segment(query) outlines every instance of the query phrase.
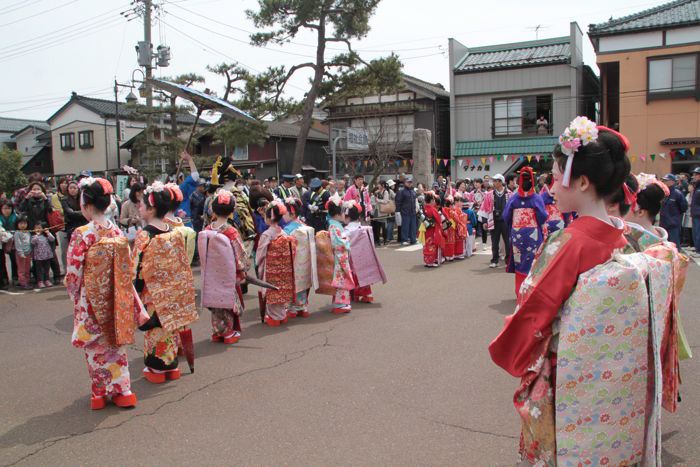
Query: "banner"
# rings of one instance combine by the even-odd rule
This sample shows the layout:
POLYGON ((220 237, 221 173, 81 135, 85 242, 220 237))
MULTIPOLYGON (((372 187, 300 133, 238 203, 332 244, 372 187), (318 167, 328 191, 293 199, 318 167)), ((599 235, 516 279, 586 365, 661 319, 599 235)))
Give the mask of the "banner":
POLYGON ((120 198, 122 196, 124 191, 127 187, 129 176, 127 175, 118 175, 117 178, 115 192, 120 198))

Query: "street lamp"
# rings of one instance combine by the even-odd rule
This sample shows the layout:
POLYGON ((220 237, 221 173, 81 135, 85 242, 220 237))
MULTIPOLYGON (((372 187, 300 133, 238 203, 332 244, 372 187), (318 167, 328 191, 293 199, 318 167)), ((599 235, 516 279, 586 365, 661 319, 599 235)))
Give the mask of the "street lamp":
MULTIPOLYGON (((138 103, 138 98, 134 91, 136 81, 134 73, 139 72, 143 75, 143 71, 140 69, 136 69, 132 71, 131 84, 122 84, 117 82, 116 77, 114 83, 115 112, 116 130, 117 170, 121 169, 120 149, 121 135, 118 94, 118 89, 121 87, 131 89, 125 100, 128 106, 138 103)), ((140 94, 145 85, 143 84, 139 90, 140 94)), ((141 95, 144 97, 145 93, 141 95)), ((143 82, 143 80, 139 82, 143 83, 143 82)))

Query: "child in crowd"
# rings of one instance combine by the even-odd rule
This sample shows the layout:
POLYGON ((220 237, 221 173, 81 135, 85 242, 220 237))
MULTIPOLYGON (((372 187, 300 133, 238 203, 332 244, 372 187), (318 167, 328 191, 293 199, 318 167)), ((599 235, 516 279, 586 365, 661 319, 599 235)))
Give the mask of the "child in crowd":
POLYGON ((469 238, 467 228, 468 219, 466 215, 463 211, 463 205, 464 197, 458 190, 454 195, 454 201, 455 203, 452 212, 455 223, 455 252, 454 250, 455 259, 460 260, 465 260, 468 241, 469 238))
POLYGON ((294 259, 295 293, 295 299, 287 311, 287 318, 297 317, 304 318, 311 316, 308 310, 309 290, 318 282, 316 270, 316 248, 313 228, 304 224, 299 218, 303 206, 301 200, 297 198, 289 198, 284 202, 287 209, 285 233, 295 237, 297 241, 297 246, 294 259))
POLYGON ((423 221, 425 226, 425 243, 423 249, 423 253, 424 263, 426 267, 438 267, 444 261, 443 258, 444 239, 442 231, 442 222, 439 210, 436 204, 436 194, 431 191, 425 192, 424 203, 424 208, 425 220, 423 221))
POLYGON ((36 270, 37 286, 40 289, 54 286, 49 279, 49 274, 50 264, 53 257, 53 251, 52 242, 55 242, 55 238, 48 229, 44 227, 42 223, 36 223, 33 234, 31 238, 31 248, 34 265, 36 270))
MULTIPOLYGON (((360 205, 356 201, 346 202, 345 211, 347 223, 344 232, 349 239, 353 233, 362 229, 361 221, 360 220, 362 209, 360 205)), ((351 290, 351 300, 354 301, 364 303, 372 303, 374 300, 371 285, 359 286, 351 290)), ((358 280, 355 269, 353 272, 353 281, 358 285, 358 280)), ((372 251, 366 251, 365 254, 372 254, 372 251)))
POLYGON ((17 219, 17 229, 13 238, 18 274, 19 287, 26 290, 33 288, 30 285, 30 274, 32 255, 32 251, 31 234, 28 230, 28 221, 26 215, 20 215, 17 219))
POLYGON ((443 206, 441 210, 443 234, 445 240, 443 251, 445 260, 449 262, 453 261, 455 254, 456 230, 453 213, 453 208, 454 198, 450 195, 446 195, 443 201, 443 206))
POLYGON ((475 246, 477 227, 478 223, 476 213, 474 210, 474 203, 469 202, 465 204, 462 209, 467 218, 467 229, 468 235, 466 257, 471 257, 475 252, 475 246))
POLYGON ((334 257, 334 268, 332 285, 335 289, 332 312, 335 314, 350 313, 351 309, 350 290, 355 289, 355 284, 352 275, 349 252, 350 248, 349 242, 343 228, 343 222, 345 218, 343 211, 343 202, 336 192, 328 201, 325 206, 329 217, 329 225, 328 230, 334 257))
POLYGON ((240 284, 245 281, 248 262, 243 243, 237 229, 227 222, 235 208, 235 198, 229 191, 221 190, 213 196, 212 206, 212 222, 199 236, 199 248, 202 267, 202 305, 208 307, 211 313, 212 331, 211 342, 221 342, 225 344, 234 344, 240 339, 242 331, 240 317, 244 308, 241 288, 240 284))
POLYGON ((264 322, 271 327, 275 327, 287 323, 287 310, 291 305, 295 298, 294 270, 293 266, 294 244, 294 239, 286 234, 279 225, 287 211, 284 203, 280 200, 275 200, 268 204, 265 214, 265 221, 268 227, 260 236, 256 254, 256 261, 258 277, 277 286, 279 290, 272 290, 266 289, 260 296, 260 306, 265 309, 264 322))

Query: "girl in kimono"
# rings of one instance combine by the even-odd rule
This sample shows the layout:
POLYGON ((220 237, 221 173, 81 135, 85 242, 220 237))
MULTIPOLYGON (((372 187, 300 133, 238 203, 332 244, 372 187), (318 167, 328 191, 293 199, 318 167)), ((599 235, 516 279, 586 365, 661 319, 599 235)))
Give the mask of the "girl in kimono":
POLYGON ((508 201, 503 212, 503 218, 508 226, 509 238, 507 245, 507 272, 515 273, 515 294, 519 295, 520 286, 529 272, 535 257, 536 252, 544 240, 544 234, 543 227, 547 219, 547 213, 541 197, 534 191, 534 175, 531 167, 523 167, 520 174, 518 189, 508 201))
POLYGON ((550 235, 559 230, 563 229, 566 225, 563 214, 559 209, 551 192, 551 188, 553 183, 553 176, 550 172, 546 176, 544 185, 540 193, 542 199, 547 213, 546 227, 546 231, 545 235, 550 235))
POLYGON ((441 208, 444 242, 443 254, 446 261, 450 262, 454 260, 455 253, 456 233, 456 224, 453 211, 453 207, 454 199, 452 195, 445 195, 443 202, 443 207, 441 208))
POLYGON ((328 230, 334 257, 334 267, 332 285, 335 289, 332 311, 335 314, 351 313, 351 302, 350 291, 356 287, 353 279, 349 256, 350 246, 344 231, 343 224, 345 217, 343 203, 337 193, 330 197, 325 206, 328 212, 329 222, 328 230))
POLYGON ((463 196, 461 192, 457 191, 454 196, 454 200, 455 204, 453 210, 453 215, 455 222, 455 252, 454 250, 455 259, 460 260, 465 259, 466 255, 468 240, 469 235, 467 229, 468 220, 467 216, 463 211, 463 196))
POLYGON ((662 203, 670 192, 667 186, 653 175, 641 173, 637 177, 636 187, 628 187, 630 207, 621 206, 620 211, 625 210, 624 214, 629 230, 628 237, 632 242, 636 242, 640 249, 644 249, 656 243, 668 241, 668 233, 661 227, 655 225, 656 219, 661 209, 662 203))
MULTIPOLYGON (((522 422, 520 454, 523 465, 556 465, 557 456, 566 454, 563 450, 557 451, 556 440, 562 427, 554 427, 553 402, 546 406, 545 401, 552 399, 555 386, 554 377, 557 369, 557 346, 560 341, 558 330, 553 327, 562 309, 575 287, 580 275, 609 260, 615 250, 625 247, 624 226, 620 219, 611 218, 607 215, 605 198, 620 188, 630 171, 630 163, 626 153, 629 146, 626 138, 618 133, 605 127, 599 127, 584 117, 577 117, 565 131, 554 151, 554 178, 553 191, 560 209, 567 212, 576 211, 579 217, 566 228, 549 237, 539 252, 531 271, 521 288, 514 314, 507 317, 502 331, 489 346, 491 357, 496 364, 521 381, 513 400, 522 422)), ((646 394, 646 387, 638 389, 646 394)), ((591 407, 592 414, 599 409, 591 407)))
MULTIPOLYGON (((361 206, 356 201, 344 202, 346 220, 349 221, 344 229, 344 233, 349 237, 350 233, 361 229, 362 227, 360 219, 362 210, 361 206)), ((363 303, 373 303, 374 299, 372 293, 371 285, 354 288, 351 292, 351 301, 363 303)), ((356 273, 353 270, 353 281, 357 284, 358 282, 356 273)))
MULTIPOLYGON (((212 213, 212 223, 204 229, 215 231, 227 237, 230 242, 230 247, 233 251, 236 263, 229 265, 230 270, 235 269, 236 279, 236 299, 232 304, 232 308, 209 308, 211 315, 212 333, 211 338, 212 342, 218 342, 230 345, 238 342, 241 336, 241 322, 240 318, 244 309, 244 304, 241 285, 246 279, 246 272, 249 266, 243 243, 239 231, 228 222, 235 209, 235 199, 232 192, 221 190, 214 195, 211 205, 212 213)), ((209 280, 216 280, 216 277, 208 276, 209 280)))
POLYGON ((443 260, 442 251, 445 243, 442 231, 442 220, 436 204, 437 195, 432 191, 428 191, 424 193, 424 206, 423 211, 424 215, 425 237, 425 243, 423 247, 423 253, 424 263, 426 267, 439 267, 443 260))
MULTIPOLYGON (((265 221, 268 227, 260 236, 256 253, 256 264, 258 276, 264 280, 270 281, 269 271, 267 271, 268 249, 271 243, 280 237, 286 237, 287 235, 279 225, 287 211, 284 203, 280 200, 273 200, 268 206, 265 212, 265 221)), ((271 292, 265 289, 264 294, 265 300, 263 301, 265 308, 264 323, 271 327, 276 327, 287 322, 287 310, 290 306, 294 297, 292 295, 286 303, 270 303, 269 297, 271 292)), ((290 267, 290 275, 293 283, 293 271, 290 267)))
POLYGON ((135 298, 130 278, 130 262, 128 242, 118 227, 104 217, 104 213, 111 203, 112 186, 104 179, 85 178, 81 182, 81 212, 89 222, 73 231, 67 254, 67 269, 65 284, 74 306, 74 324, 71 345, 84 350, 91 383, 91 409, 96 410, 104 408, 108 397, 119 407, 134 407, 138 401, 131 389, 126 344, 133 343, 133 332, 136 324, 146 320, 148 316, 142 316, 139 302, 135 298), (106 245, 98 243, 105 239, 116 239, 121 241, 114 250, 115 262, 89 260, 91 256, 106 245), (112 275, 114 283, 100 284, 95 278, 100 267, 104 267, 104 273, 112 275), (113 291, 112 302, 101 294, 100 285, 113 291))
POLYGON ((163 220, 173 229, 182 235, 185 242, 189 263, 191 264, 194 257, 196 246, 196 232, 190 227, 186 226, 182 218, 178 217, 177 213, 180 206, 183 201, 183 194, 179 186, 173 183, 169 183, 165 185, 166 189, 170 192, 171 200, 168 212, 163 220))
MULTIPOLYGON (((294 235, 294 232, 301 228, 307 226, 300 220, 299 216, 302 211, 303 204, 299 198, 289 198, 285 200, 285 205, 287 212, 285 219, 287 223, 283 231, 288 235, 294 235)), ((290 306, 287 312, 287 318, 296 317, 306 318, 310 316, 308 309, 308 303, 309 289, 296 291, 294 301, 290 306)), ((295 270, 295 274, 299 273, 295 270)))
POLYGON ((171 210, 173 201, 172 192, 162 182, 155 182, 145 190, 144 199, 140 207, 140 213, 147 225, 137 236, 132 255, 136 271, 134 285, 149 313, 150 320, 138 328, 144 331, 144 368, 143 373, 146 380, 158 385, 168 380, 176 380, 180 378, 180 371, 178 367, 178 343, 177 332, 165 330, 156 309, 156 299, 162 300, 162 294, 179 301, 178 306, 187 306, 190 299, 189 295, 192 284, 186 282, 165 291, 160 283, 158 289, 159 297, 154 297, 144 275, 145 264, 154 265, 171 274, 178 272, 184 274, 183 281, 191 281, 191 271, 176 271, 182 267, 188 267, 187 253, 184 248, 184 241, 178 245, 183 249, 168 255, 152 247, 153 241, 159 237, 166 238, 174 230, 165 219, 166 214, 171 210))

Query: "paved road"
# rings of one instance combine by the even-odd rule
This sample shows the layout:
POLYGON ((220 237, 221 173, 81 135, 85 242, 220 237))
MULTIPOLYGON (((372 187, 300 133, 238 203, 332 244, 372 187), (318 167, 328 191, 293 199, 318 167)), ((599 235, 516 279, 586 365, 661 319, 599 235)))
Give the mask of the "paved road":
MULTIPOLYGON (((312 317, 272 330, 259 324, 256 301, 249 297, 243 340, 231 348, 208 343, 208 312, 194 325, 197 359, 196 373, 157 387, 143 381, 140 345, 129 350, 134 389, 141 401, 136 409, 126 411, 110 406, 99 413, 88 410, 88 378, 81 352, 70 347, 71 306, 62 288, 19 296, 0 295, 0 465, 210 465, 233 464, 278 465, 513 465, 520 427, 510 401, 517 382, 491 363, 486 348, 514 306, 512 275, 487 268, 487 254, 431 271, 420 266, 420 251, 380 250, 391 283, 376 288, 377 304, 357 306, 350 315, 337 317, 328 313, 328 297, 312 298, 312 317)), ((683 403, 677 415, 663 414, 665 465, 698 465, 700 424, 700 379, 697 360, 683 363, 683 403)), ((700 270, 693 265, 683 301, 686 331, 692 343, 700 342, 699 296, 700 270)))

